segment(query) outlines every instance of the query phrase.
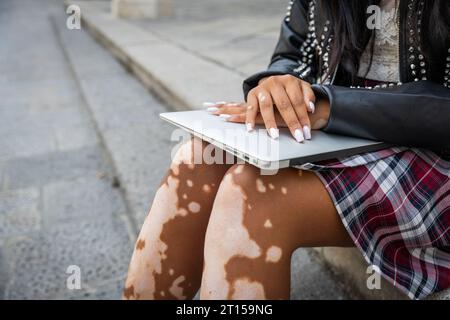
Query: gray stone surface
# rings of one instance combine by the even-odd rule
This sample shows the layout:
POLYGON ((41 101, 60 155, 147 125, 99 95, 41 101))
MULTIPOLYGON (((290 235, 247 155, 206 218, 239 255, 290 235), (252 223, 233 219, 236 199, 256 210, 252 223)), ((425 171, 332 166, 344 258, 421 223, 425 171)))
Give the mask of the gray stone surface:
MULTIPOLYGON (((74 292, 66 287, 67 275, 66 270, 71 264, 80 267, 81 273, 81 290, 92 290, 110 281, 125 276, 130 249, 129 242, 129 235, 123 225, 112 219, 90 219, 90 221, 80 221, 76 225, 69 223, 54 226, 39 234, 14 239, 7 242, 6 254, 10 268, 15 273, 9 278, 5 294, 7 299, 47 299, 64 298, 74 292)), ((116 299, 121 297, 116 295, 116 299)))
POLYGON ((94 218, 106 218, 115 215, 125 213, 126 209, 117 189, 111 189, 111 181, 106 178, 100 179, 96 177, 84 178, 68 181, 59 181, 54 183, 50 183, 43 187, 42 193, 43 205, 42 204, 44 224, 49 227, 60 222, 76 224, 79 221, 94 218))
MULTIPOLYGON (((118 299, 131 255, 135 233, 121 191, 112 186, 115 172, 79 85, 78 79, 74 75, 55 30, 65 28, 65 24, 54 25, 49 15, 56 13, 64 20, 65 12, 61 2, 54 0, 8 0, 0 2, 0 73, 0 180, 0 298, 15 299, 68 299, 96 297, 101 298, 118 299), (81 290, 69 290, 66 285, 68 265, 78 265, 81 270, 81 290)), ((92 66, 81 71, 85 78, 102 70, 108 70, 108 74, 126 74, 102 49, 90 53, 84 64, 92 66), (105 56, 109 58, 110 65, 104 63, 105 56)), ((107 81, 107 76, 97 81, 107 81)))
POLYGON ((106 163, 106 157, 102 150, 98 147, 87 147, 89 148, 78 149, 67 151, 50 153, 43 155, 31 157, 12 159, 6 162, 4 168, 3 185, 5 189, 13 189, 44 185, 44 184, 60 180, 68 180, 84 176, 94 177, 101 172, 109 172, 110 169, 106 163))

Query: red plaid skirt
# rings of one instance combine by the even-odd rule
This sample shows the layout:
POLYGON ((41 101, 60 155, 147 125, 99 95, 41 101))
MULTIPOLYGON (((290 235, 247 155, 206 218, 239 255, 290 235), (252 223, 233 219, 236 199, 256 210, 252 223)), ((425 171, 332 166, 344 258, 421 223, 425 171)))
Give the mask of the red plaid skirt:
POLYGON ((422 299, 429 295, 450 287, 450 162, 443 160, 433 152, 421 149, 399 148, 391 148, 377 152, 373 152, 348 158, 304 165, 298 168, 314 171, 321 179, 330 195, 347 231, 368 262, 388 280, 412 299, 422 299))

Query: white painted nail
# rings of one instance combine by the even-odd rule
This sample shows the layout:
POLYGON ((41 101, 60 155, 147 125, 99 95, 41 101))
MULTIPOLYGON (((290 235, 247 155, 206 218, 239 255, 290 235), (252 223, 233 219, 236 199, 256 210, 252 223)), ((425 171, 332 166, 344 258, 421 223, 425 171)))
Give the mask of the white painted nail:
POLYGON ((215 107, 216 105, 216 103, 208 102, 203 102, 203 104, 202 104, 204 108, 215 107))
POLYGON ((225 119, 226 120, 230 118, 232 116, 228 114, 220 114, 219 116, 225 119))
POLYGON ((314 102, 310 101, 309 104, 310 112, 313 113, 315 112, 315 106, 314 102))
POLYGON ((308 126, 304 126, 303 129, 305 139, 310 140, 311 140, 311 131, 309 127, 308 126))
POLYGON ((250 123, 248 123, 246 124, 247 132, 249 132, 253 131, 253 125, 250 123))
POLYGON ((219 105, 223 105, 228 103, 224 101, 219 101, 221 102, 217 102, 214 104, 219 105))
POLYGON ((298 129, 297 128, 294 132, 294 136, 296 140, 296 141, 300 143, 304 141, 304 136, 302 132, 302 130, 298 129))
POLYGON ((207 108, 207 111, 211 113, 215 112, 219 110, 219 108, 215 107, 211 107, 207 108))
POLYGON ((278 139, 279 137, 279 130, 275 128, 270 128, 269 131, 269 135, 270 135, 272 139, 278 139))

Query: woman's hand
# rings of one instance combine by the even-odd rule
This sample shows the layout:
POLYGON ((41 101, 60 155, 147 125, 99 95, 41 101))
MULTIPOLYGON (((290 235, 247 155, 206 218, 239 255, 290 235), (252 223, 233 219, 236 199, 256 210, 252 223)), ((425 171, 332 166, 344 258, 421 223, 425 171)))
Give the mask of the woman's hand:
MULTIPOLYGON (((217 102, 219 103, 204 103, 205 108, 213 115, 223 117, 227 122, 246 123, 248 103, 243 102, 239 103, 217 102)), ((316 130, 322 129, 327 125, 330 112, 329 101, 321 99, 316 102, 315 110, 314 114, 310 113, 308 114, 311 125, 311 129, 316 130)), ((278 128, 283 127, 288 127, 278 110, 274 110, 275 121, 278 128)), ((258 113, 255 119, 255 124, 260 125, 264 125, 264 120, 260 112, 258 113)), ((247 124, 247 131, 253 130, 247 124)))
POLYGON ((255 126, 257 114, 260 113, 263 119, 270 136, 275 139, 279 137, 278 129, 275 117, 275 111, 278 111, 293 136, 299 143, 307 139, 311 139, 311 124, 308 116, 308 112, 314 113, 315 109, 315 96, 310 84, 295 77, 290 75, 279 75, 262 79, 257 87, 253 88, 247 95, 248 107, 246 118, 246 124, 251 130, 255 126))
POLYGON ((220 115, 228 121, 237 122, 245 122, 248 131, 253 130, 255 124, 264 124, 270 136, 275 139, 279 137, 278 127, 284 126, 289 128, 292 135, 298 142, 302 142, 306 139, 311 139, 311 129, 320 129, 324 127, 328 121, 329 113, 329 106, 327 100, 321 101, 321 112, 317 115, 316 108, 316 99, 310 84, 295 77, 290 75, 283 75, 281 76, 272 76, 261 80, 258 86, 250 91, 247 98, 247 103, 225 103, 207 104, 204 106, 209 107, 209 111, 216 115, 220 115))

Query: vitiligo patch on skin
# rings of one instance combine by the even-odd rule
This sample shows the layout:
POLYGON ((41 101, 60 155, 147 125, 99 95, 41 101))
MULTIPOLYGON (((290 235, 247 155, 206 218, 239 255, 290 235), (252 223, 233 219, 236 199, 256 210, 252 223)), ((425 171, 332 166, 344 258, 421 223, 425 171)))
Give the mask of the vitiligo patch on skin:
POLYGON ((232 257, 239 255, 243 257, 254 258, 261 256, 261 250, 257 243, 250 238, 247 228, 243 224, 243 217, 245 210, 245 202, 243 198, 243 193, 240 187, 234 184, 232 175, 226 174, 222 182, 218 194, 215 200, 214 205, 206 235, 205 246, 205 260, 206 262, 203 277, 201 291, 201 299, 222 299, 228 296, 231 289, 227 277, 225 266, 232 257), (229 227, 223 229, 224 225, 229 227))
POLYGON ((181 146, 178 150, 173 160, 170 168, 175 176, 179 176, 179 166, 182 164, 186 164, 189 168, 193 170, 195 167, 195 165, 193 153, 195 150, 194 146, 198 143, 191 139, 181 146))
POLYGON ((198 213, 200 211, 201 207, 199 203, 195 202, 190 202, 188 205, 188 207, 189 211, 190 211, 194 213, 198 213))
POLYGON ((183 194, 182 198, 186 200, 188 198, 187 194, 183 194))
POLYGON ((174 274, 174 270, 173 269, 169 269, 169 274, 172 275, 174 274))
POLYGON ((265 193, 266 192, 266 188, 263 182, 259 177, 258 179, 257 177, 256 182, 257 191, 261 193, 265 193))
POLYGON ((207 184, 203 185, 202 189, 205 193, 209 193, 211 191, 211 187, 207 184))
POLYGON ((270 262, 274 263, 278 262, 281 258, 282 252, 281 248, 276 246, 272 246, 267 250, 266 255, 266 262, 270 262))
POLYGON ((186 179, 186 183, 188 187, 193 187, 194 183, 193 185, 193 181, 188 179, 187 181, 186 179))
POLYGON ((234 292, 232 296, 232 300, 245 300, 249 299, 254 300, 262 300, 266 299, 263 285, 258 282, 252 282, 247 279, 239 279, 234 282, 234 292))
POLYGON ((267 228, 272 228, 272 224, 270 220, 268 219, 267 219, 264 224, 264 227, 267 228))
POLYGON ((271 183, 268 184, 269 188, 269 189, 274 190, 275 188, 273 184, 271 183))
POLYGON ((186 298, 183 293, 183 288, 179 286, 184 280, 185 282, 185 276, 179 276, 179 277, 175 279, 172 285, 169 289, 169 292, 175 297, 180 300, 181 300, 186 298))
POLYGON ((283 194, 287 194, 287 188, 286 187, 282 187, 281 190, 281 191, 283 194))
POLYGON ((243 170, 245 166, 243 165, 240 165, 236 166, 236 167, 234 171, 234 174, 238 174, 242 173, 243 170))
POLYGON ((178 202, 177 191, 179 184, 179 179, 173 176, 168 176, 167 181, 160 187, 156 193, 154 201, 148 217, 145 221, 140 233, 139 239, 153 245, 147 246, 145 250, 134 251, 131 261, 126 286, 134 285, 135 296, 141 293, 142 299, 153 299, 155 294, 155 287, 154 274, 162 274, 162 261, 166 258, 167 244, 160 239, 164 224, 178 216, 185 216, 189 213, 186 209, 178 207, 178 202), (137 277, 140 281, 136 281, 137 277))

